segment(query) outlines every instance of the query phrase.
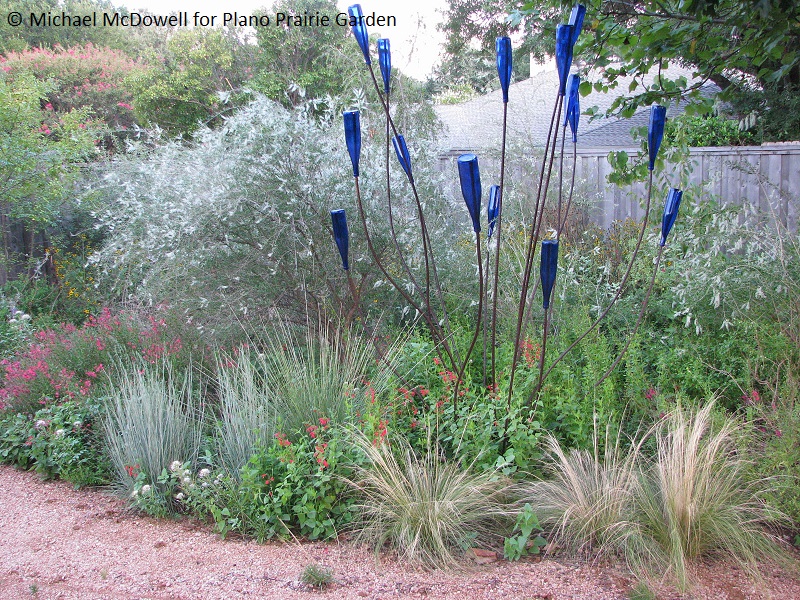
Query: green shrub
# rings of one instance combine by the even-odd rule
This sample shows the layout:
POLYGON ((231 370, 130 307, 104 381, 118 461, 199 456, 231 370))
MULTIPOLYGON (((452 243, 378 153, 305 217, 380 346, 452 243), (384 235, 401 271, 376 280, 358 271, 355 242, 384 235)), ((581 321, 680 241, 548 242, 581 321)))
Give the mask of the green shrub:
MULTIPOLYGON (((371 405, 365 419, 369 420, 365 432, 390 431, 407 439, 415 450, 422 453, 426 452, 430 438, 434 439, 447 459, 474 465, 477 471, 500 470, 506 477, 518 470, 532 470, 542 455, 539 444, 543 429, 538 415, 524 406, 525 396, 516 394, 510 406, 505 394, 483 391, 479 367, 474 364, 466 371, 456 404, 453 398, 456 375, 445 367, 433 351, 433 344, 421 334, 414 334, 404 342, 397 356, 395 372, 403 375, 394 394, 371 405)), ((510 346, 506 343, 497 349, 501 391, 507 383, 504 371, 510 364, 510 346)), ((521 379, 527 376, 532 368, 524 362, 519 369, 521 379)))
POLYGON ((33 416, 20 414, 6 417, 0 421, 0 460, 20 467, 32 469, 45 478, 58 478, 72 482, 76 487, 107 484, 110 480, 110 466, 106 457, 98 427, 102 421, 103 409, 101 403, 90 402, 71 402, 37 411, 33 416))
POLYGON ((764 448, 755 455, 755 473, 770 482, 764 497, 769 504, 789 518, 793 531, 800 531, 800 421, 800 406, 796 401, 790 400, 783 404, 776 404, 774 408, 762 405, 756 407, 758 417, 755 421, 756 436, 764 448))
MULTIPOLYGON (((356 209, 352 172, 342 140, 341 113, 336 108, 315 119, 313 102, 290 111, 262 97, 232 115, 218 131, 200 130, 191 146, 178 142, 165 143, 152 152, 115 161, 99 185, 106 207, 98 212, 99 224, 111 231, 104 247, 90 260, 97 263, 105 287, 148 301, 167 297, 210 332, 241 331, 241 324, 279 317, 293 323, 340 318, 349 314, 352 320, 376 306, 400 317, 404 308, 368 256, 356 209), (329 210, 346 208, 351 225, 350 268, 361 305, 355 308, 332 237, 329 210)), ((437 246, 448 254, 454 237, 441 212, 445 199, 436 185, 441 176, 435 169, 435 146, 423 140, 416 114, 425 110, 417 105, 404 111, 406 139, 411 140, 417 186, 431 213, 427 225, 437 246)), ((378 176, 364 176, 359 180, 374 242, 393 272, 402 267, 391 255, 384 181, 378 176)), ((397 161, 390 161, 394 205, 398 213, 409 214, 415 204, 397 161)), ((383 137, 363 136, 361 171, 382 172, 384 161, 383 137)), ((412 250, 409 260, 418 274, 418 228, 411 222, 395 220, 400 244, 412 250)), ((362 113, 362 127, 366 131, 373 116, 362 113)), ((449 260, 456 272, 464 266, 449 260)))
POLYGON ((525 504, 517 519, 510 536, 506 537, 504 543, 504 558, 510 561, 518 560, 522 557, 531 554, 536 555, 540 553, 542 548, 546 545, 547 541, 538 533, 542 531, 539 521, 530 504, 525 504), (537 534, 532 540, 531 537, 535 532, 537 534))
POLYGON ((668 120, 665 129, 665 141, 673 145, 684 145, 692 147, 715 146, 735 146, 757 144, 756 136, 749 132, 740 129, 738 120, 731 119, 716 115, 692 116, 684 114, 668 120))
POLYGON ((351 446, 349 433, 329 423, 328 419, 320 416, 315 425, 308 425, 302 435, 294 436, 292 440, 279 431, 274 439, 261 445, 242 469, 239 481, 220 478, 215 494, 206 498, 205 511, 211 514, 219 531, 225 533, 231 531, 255 537, 259 541, 296 534, 312 540, 335 538, 354 518, 353 497, 343 479, 352 477, 354 462, 360 458, 351 446))

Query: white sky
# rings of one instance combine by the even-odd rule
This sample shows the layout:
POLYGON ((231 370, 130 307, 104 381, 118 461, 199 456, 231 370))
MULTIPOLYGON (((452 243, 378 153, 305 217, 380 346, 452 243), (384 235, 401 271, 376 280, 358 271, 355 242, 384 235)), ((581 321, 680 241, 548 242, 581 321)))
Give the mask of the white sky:
MULTIPOLYGON (((360 0, 364 15, 374 12, 378 15, 396 16, 397 27, 368 28, 369 34, 378 33, 381 37, 390 38, 393 66, 418 79, 424 79, 438 60, 444 37, 435 27, 442 19, 442 12, 446 5, 446 0, 360 0)), ((249 15, 256 9, 273 5, 271 0, 119 0, 114 4, 127 6, 131 11, 144 7, 154 14, 168 14, 174 11, 188 11, 190 19, 198 11, 203 15, 218 15, 216 22, 220 23, 225 12, 249 15)), ((359 0, 336 0, 341 12, 347 12, 347 7, 359 0)))

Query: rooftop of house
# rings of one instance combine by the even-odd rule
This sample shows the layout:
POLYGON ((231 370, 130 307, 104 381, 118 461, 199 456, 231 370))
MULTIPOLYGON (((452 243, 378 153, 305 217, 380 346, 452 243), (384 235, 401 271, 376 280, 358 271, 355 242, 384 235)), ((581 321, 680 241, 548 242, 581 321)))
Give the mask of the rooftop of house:
MULTIPOLYGON (((457 105, 437 105, 435 109, 444 126, 441 142, 444 151, 452 154, 467 151, 474 151, 499 146, 502 130, 502 93, 500 89, 485 95, 457 105)), ((540 67, 528 79, 512 84, 509 91, 508 120, 508 139, 541 147, 545 144, 558 86, 558 75, 554 64, 540 67)), ((603 115, 619 95, 618 90, 628 90, 634 76, 619 77, 617 89, 604 93, 593 90, 588 96, 579 98, 582 113, 578 130, 578 144, 587 148, 626 148, 639 146, 631 134, 632 128, 647 127, 650 109, 642 106, 631 118, 601 117, 590 121, 585 112, 588 107, 597 106, 597 115, 603 115)), ((672 79, 683 76, 692 81, 692 71, 672 65, 665 74, 672 79)), ((704 94, 713 95, 719 90, 714 84, 706 84, 702 89, 704 94)), ((683 111, 682 106, 669 106, 667 117, 673 117, 683 111)), ((658 75, 648 74, 643 77, 645 85, 651 85, 658 75)))

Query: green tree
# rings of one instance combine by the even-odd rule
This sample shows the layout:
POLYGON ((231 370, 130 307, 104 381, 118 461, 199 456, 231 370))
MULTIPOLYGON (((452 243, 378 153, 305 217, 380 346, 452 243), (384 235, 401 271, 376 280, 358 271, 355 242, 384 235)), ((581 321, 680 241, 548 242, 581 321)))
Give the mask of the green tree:
POLYGON ((123 27, 105 27, 101 25, 90 27, 51 27, 31 25, 29 17, 31 13, 38 15, 49 13, 60 16, 61 12, 74 16, 82 16, 103 11, 129 13, 125 8, 115 8, 109 0, 0 0, 0 13, 3 17, 0 21, 0 52, 21 51, 30 48, 51 48, 57 45, 65 47, 88 44, 122 50, 130 54, 136 54, 135 49, 139 47, 138 41, 141 36, 123 27), (6 17, 12 11, 22 13, 24 20, 20 26, 12 27, 6 17))
MULTIPOLYGON (((448 99, 453 98, 458 102, 467 100, 474 96, 487 93, 499 87, 494 49, 483 49, 465 48, 454 54, 448 53, 434 71, 430 82, 439 102, 450 103, 448 99)), ((514 80, 520 80, 529 76, 529 60, 527 55, 520 51, 515 53, 514 67, 512 75, 514 80)))
POLYGON ((177 30, 167 41, 163 56, 153 54, 148 61, 157 66, 128 78, 127 83, 133 91, 135 113, 141 123, 158 125, 171 134, 190 134, 201 124, 212 124, 219 120, 222 113, 235 107, 242 99, 242 87, 251 75, 252 48, 241 37, 237 30, 208 29, 177 30))
POLYGON ((79 109, 59 114, 48 104, 43 107, 48 91, 47 85, 28 73, 19 73, 12 78, 4 72, 0 72, 0 232, 2 236, 2 255, 0 259, 0 285, 4 283, 30 259, 35 256, 34 238, 36 234, 41 234, 58 219, 68 193, 81 165, 97 156, 99 151, 96 146, 100 133, 99 127, 89 119, 89 109, 79 109), (22 244, 15 243, 14 232, 20 229, 22 244))
MULTIPOLYGON (((700 94, 701 87, 708 82, 715 82, 722 90, 720 99, 729 102, 740 118, 750 116, 766 139, 797 139, 800 135, 800 114, 796 110, 800 96, 800 4, 791 0, 646 0, 639 2, 606 2, 602 0, 585 0, 587 14, 583 33, 574 53, 587 68, 595 68, 600 75, 595 87, 600 90, 616 87, 621 76, 651 72, 660 73, 655 85, 645 86, 640 76, 631 84, 626 95, 613 104, 611 110, 630 115, 638 106, 689 99, 688 113, 709 112, 714 101, 700 94), (684 78, 668 79, 663 70, 672 62, 693 69, 695 80, 684 78)), ((485 23, 486 16, 510 14, 506 27, 522 32, 526 43, 533 37, 551 46, 556 23, 564 21, 572 4, 558 0, 534 0, 512 9, 502 0, 486 0, 476 3, 465 0, 451 0, 447 31, 451 46, 479 40, 486 46, 492 43, 497 26, 489 27, 485 23)))
MULTIPOLYGON (((446 34, 445 56, 434 72, 431 84, 439 95, 461 90, 471 90, 477 94, 483 94, 499 87, 495 57, 495 41, 497 37, 509 35, 515 40, 513 55, 513 80, 520 80, 529 76, 531 57, 540 62, 553 52, 554 43, 538 34, 540 26, 533 17, 523 16, 512 22, 507 16, 518 6, 506 0, 449 0, 443 23, 438 28, 446 34)), ((553 7, 551 19, 555 19, 557 10, 553 7)))
MULTIPOLYGON (((353 89, 363 87, 363 60, 357 44, 348 35, 348 28, 335 26, 325 27, 270 26, 256 29, 256 38, 258 45, 257 72, 251 84, 254 89, 277 101, 290 106, 298 105, 307 98, 323 98, 327 96, 351 97, 353 89)), ((341 12, 332 0, 278 0, 267 14, 274 15, 281 12, 291 14, 315 14, 326 15, 334 22, 337 13, 341 12)))

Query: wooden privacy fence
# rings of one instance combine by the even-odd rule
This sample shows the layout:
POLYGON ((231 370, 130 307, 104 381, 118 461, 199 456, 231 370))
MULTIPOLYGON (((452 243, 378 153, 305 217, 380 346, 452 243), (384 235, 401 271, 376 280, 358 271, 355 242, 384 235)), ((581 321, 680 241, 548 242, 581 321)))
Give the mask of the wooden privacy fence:
MULTIPOLYGON (((798 232, 798 210, 800 206, 800 142, 765 144, 758 146, 691 148, 689 163, 682 166, 668 165, 656 174, 651 219, 659 219, 668 187, 697 186, 683 197, 686 202, 699 203, 712 198, 723 205, 733 204, 750 206, 794 232, 798 232)), ((635 157, 640 148, 581 148, 579 143, 576 166, 576 194, 589 201, 589 209, 592 220, 606 228, 615 221, 630 218, 640 220, 644 214, 642 206, 646 193, 646 183, 639 183, 622 187, 608 183, 607 177, 613 170, 608 160, 609 152, 623 150, 635 157)), ((454 172, 452 161, 461 152, 450 152, 440 156, 440 169, 454 172)), ((491 174, 498 170, 498 161, 494 158, 482 158, 482 173, 485 168, 491 174)), ((539 176, 528 173, 516 173, 511 177, 518 181, 522 177, 535 181, 539 176)), ((457 176, 453 176, 452 191, 459 198, 457 176)), ((571 163, 571 150, 566 149, 565 166, 571 163)), ((541 163, 539 159, 534 162, 538 167, 541 163)))
MULTIPOLYGON (((688 184, 702 189, 701 195, 687 196, 687 200, 696 203, 712 197, 723 205, 734 204, 751 206, 772 217, 793 232, 797 231, 798 208, 800 204, 800 142, 766 144, 759 146, 691 148, 689 161, 688 184)), ((604 226, 610 225, 614 220, 639 219, 644 215, 640 204, 646 193, 646 186, 642 183, 621 187, 609 184, 606 177, 613 170, 608 160, 609 148, 579 148, 576 169, 576 178, 580 183, 582 193, 597 200, 591 212, 593 219, 604 226)), ((659 175, 654 194, 655 207, 662 207, 666 186, 681 187, 688 182, 680 182, 680 169, 668 166, 659 175)), ((638 152, 637 148, 625 149, 633 156, 638 152)))

